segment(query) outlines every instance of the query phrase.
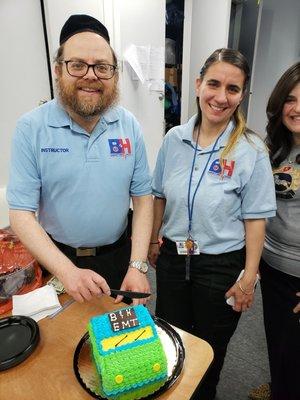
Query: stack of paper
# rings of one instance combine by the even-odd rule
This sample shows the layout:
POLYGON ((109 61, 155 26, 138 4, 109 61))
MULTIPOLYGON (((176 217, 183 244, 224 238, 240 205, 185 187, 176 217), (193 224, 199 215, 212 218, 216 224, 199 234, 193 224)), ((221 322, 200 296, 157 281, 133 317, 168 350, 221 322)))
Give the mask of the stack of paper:
POLYGON ((53 313, 61 308, 56 291, 51 285, 46 285, 42 287, 23 295, 16 295, 12 297, 13 306, 12 315, 21 315, 28 316, 37 321, 38 321, 53 313))

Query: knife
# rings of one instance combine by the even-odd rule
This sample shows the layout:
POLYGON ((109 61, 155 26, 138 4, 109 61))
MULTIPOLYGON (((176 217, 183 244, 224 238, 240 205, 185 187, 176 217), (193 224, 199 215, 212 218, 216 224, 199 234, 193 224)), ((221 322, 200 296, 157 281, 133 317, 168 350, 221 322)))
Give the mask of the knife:
POLYGON ((151 294, 152 293, 139 292, 122 290, 110 289, 111 293, 111 294, 116 295, 121 295, 132 299, 139 298, 146 298, 150 296, 151 294))
MULTIPOLYGON (((134 299, 135 298, 146 298, 150 296, 152 294, 150 293, 141 292, 129 291, 113 289, 110 289, 111 293, 112 294, 116 295, 120 295, 125 296, 125 297, 134 299)), ((49 316, 50 319, 54 318, 68 307, 76 301, 74 299, 70 299, 64 303, 62 307, 49 316)))
POLYGON ((59 309, 53 313, 49 315, 49 318, 52 319, 62 312, 63 311, 68 307, 76 301, 72 298, 73 299, 70 299, 63 304, 60 309, 59 309))

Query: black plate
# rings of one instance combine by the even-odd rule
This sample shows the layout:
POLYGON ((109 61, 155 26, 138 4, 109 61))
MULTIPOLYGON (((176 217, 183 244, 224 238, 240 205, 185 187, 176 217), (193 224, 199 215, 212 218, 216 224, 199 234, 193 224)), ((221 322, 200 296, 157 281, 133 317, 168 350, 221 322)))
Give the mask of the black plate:
POLYGON ((33 352, 37 345, 40 337, 38 324, 31 318, 24 316, 13 316, 0 319, 0 371, 10 368, 17 365, 23 361, 33 352))
MULTIPOLYGON (((173 347, 172 352, 176 355, 175 359, 170 360, 170 354, 169 350, 165 349, 166 354, 168 361, 168 375, 169 377, 165 384, 154 393, 142 399, 155 399, 170 388, 177 380, 183 368, 185 353, 184 347, 181 339, 178 333, 165 321, 157 317, 152 316, 158 331, 159 336, 164 335, 168 337, 169 345, 173 347)), ((96 373, 92 363, 89 351, 89 335, 87 331, 81 339, 76 348, 73 360, 73 366, 76 377, 83 389, 95 399, 105 399, 93 391, 93 382, 94 384, 96 377, 96 373)), ((165 348, 165 345, 163 339, 162 341, 165 348)))

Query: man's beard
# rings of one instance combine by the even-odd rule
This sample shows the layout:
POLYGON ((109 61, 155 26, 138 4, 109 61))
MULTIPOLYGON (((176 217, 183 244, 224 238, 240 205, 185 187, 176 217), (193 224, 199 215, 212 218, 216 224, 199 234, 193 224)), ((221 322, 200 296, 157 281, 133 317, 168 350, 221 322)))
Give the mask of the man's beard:
POLYGON ((116 104, 119 98, 119 93, 116 78, 112 89, 104 88, 101 82, 90 82, 90 83, 78 81, 73 84, 66 84, 60 75, 56 80, 56 84, 58 95, 63 106, 72 111, 83 118, 88 119, 98 115, 101 115, 111 107, 116 104), (98 102, 95 102, 91 97, 90 101, 87 99, 79 99, 78 94, 78 90, 82 87, 99 90, 98 102))

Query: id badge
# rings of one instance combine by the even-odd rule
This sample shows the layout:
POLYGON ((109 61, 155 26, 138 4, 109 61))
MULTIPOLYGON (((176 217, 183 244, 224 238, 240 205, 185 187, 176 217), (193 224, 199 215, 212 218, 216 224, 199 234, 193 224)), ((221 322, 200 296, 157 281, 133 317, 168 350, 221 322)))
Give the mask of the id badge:
POLYGON ((192 253, 188 251, 191 249, 187 247, 187 240, 183 240, 181 241, 176 241, 176 243, 177 251, 178 255, 185 255, 189 254, 194 255, 199 255, 200 253, 198 242, 195 240, 193 240, 193 249, 192 253))

